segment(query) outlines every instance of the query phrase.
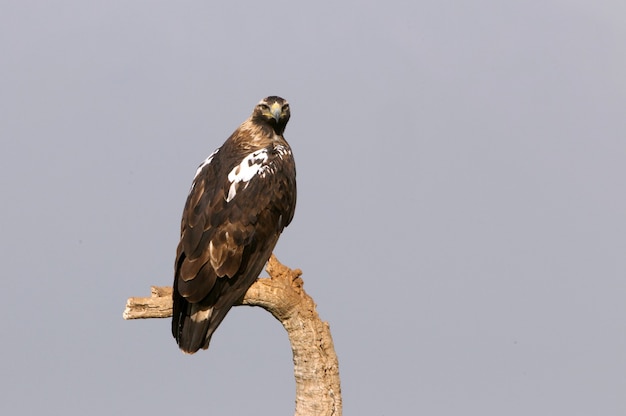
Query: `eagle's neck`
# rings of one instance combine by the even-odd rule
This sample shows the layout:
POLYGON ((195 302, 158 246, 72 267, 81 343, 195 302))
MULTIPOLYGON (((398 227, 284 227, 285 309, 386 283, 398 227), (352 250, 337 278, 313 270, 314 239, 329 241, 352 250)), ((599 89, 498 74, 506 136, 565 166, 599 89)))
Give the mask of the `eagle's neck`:
POLYGON ((278 134, 274 130, 269 124, 264 124, 255 122, 249 119, 244 122, 233 134, 231 137, 236 147, 245 151, 253 151, 275 145, 285 145, 286 143, 282 135, 278 134))

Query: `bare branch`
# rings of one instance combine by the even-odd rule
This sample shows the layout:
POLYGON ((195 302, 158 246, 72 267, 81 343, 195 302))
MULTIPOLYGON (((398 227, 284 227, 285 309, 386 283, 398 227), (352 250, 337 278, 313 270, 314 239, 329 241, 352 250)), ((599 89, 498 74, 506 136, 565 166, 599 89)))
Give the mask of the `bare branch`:
MULTIPOLYGON (((260 306, 268 311, 281 322, 288 334, 292 348, 296 383, 296 416, 342 416, 342 404, 338 363, 328 323, 320 321, 314 301, 304 290, 301 277, 302 272, 298 269, 293 270, 282 264, 272 255, 267 265, 266 269, 270 277, 257 280, 246 293, 241 304, 251 306, 260 306)), ((123 315, 124 319, 161 318, 172 317, 172 289, 168 287, 152 287, 150 298, 129 298, 123 315)))
POLYGON ((159 318, 166 318, 172 316, 172 287, 165 287, 151 286, 151 297, 133 297, 128 299, 123 315, 124 320, 136 319, 159 318))

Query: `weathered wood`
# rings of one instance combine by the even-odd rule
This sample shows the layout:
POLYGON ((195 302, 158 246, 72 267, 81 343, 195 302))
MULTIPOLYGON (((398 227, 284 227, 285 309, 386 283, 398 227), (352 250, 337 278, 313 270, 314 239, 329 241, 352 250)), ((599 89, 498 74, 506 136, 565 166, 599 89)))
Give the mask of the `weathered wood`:
POLYGON ((132 319, 163 318, 172 317, 172 287, 163 287, 151 286, 151 297, 133 297, 128 299, 123 315, 123 318, 127 320, 132 319))
MULTIPOLYGON (((296 385, 296 416, 342 416, 342 404, 338 363, 328 323, 320 321, 314 301, 304 290, 301 277, 302 272, 298 269, 293 270, 282 264, 272 255, 265 269, 271 277, 259 279, 248 290, 240 304, 251 306, 259 306, 265 309, 278 319, 286 330, 292 347, 296 385)), ((164 318, 172 316, 172 288, 152 286, 151 291, 152 295, 148 298, 129 298, 123 316, 126 319, 164 318)))

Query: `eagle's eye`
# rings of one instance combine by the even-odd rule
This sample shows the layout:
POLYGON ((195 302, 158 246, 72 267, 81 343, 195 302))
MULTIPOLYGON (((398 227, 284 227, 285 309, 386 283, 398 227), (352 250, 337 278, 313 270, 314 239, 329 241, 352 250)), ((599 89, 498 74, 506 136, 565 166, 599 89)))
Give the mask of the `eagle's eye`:
POLYGON ((285 104, 282 109, 284 111, 288 111, 289 109, 289 104, 285 104))

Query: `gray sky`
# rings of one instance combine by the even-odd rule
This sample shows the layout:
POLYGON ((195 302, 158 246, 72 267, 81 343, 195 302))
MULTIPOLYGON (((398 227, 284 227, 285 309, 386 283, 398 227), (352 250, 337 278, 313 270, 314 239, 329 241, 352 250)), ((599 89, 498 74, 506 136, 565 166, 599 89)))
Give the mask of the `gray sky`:
POLYGON ((0 211, 4 332, 0 358, 0 414, 114 415, 119 414, 292 414, 294 389, 289 342, 278 322, 260 308, 235 308, 216 332, 209 351, 187 357, 178 351, 167 320, 124 322, 121 317, 126 297, 147 295, 151 284, 171 285, 181 211, 197 165, 229 136, 264 96, 278 94, 290 100, 293 116, 285 134, 297 158, 299 194, 295 220, 283 235, 275 252, 285 264, 304 269, 305 289, 315 298, 321 318, 329 321, 339 357, 345 415, 626 415, 626 192, 626 4, 622 1, 524 1, 428 2, 391 0, 383 2, 168 2, 164 1, 48 2, 4 1, 0 3, 0 178, 3 195, 0 211))

